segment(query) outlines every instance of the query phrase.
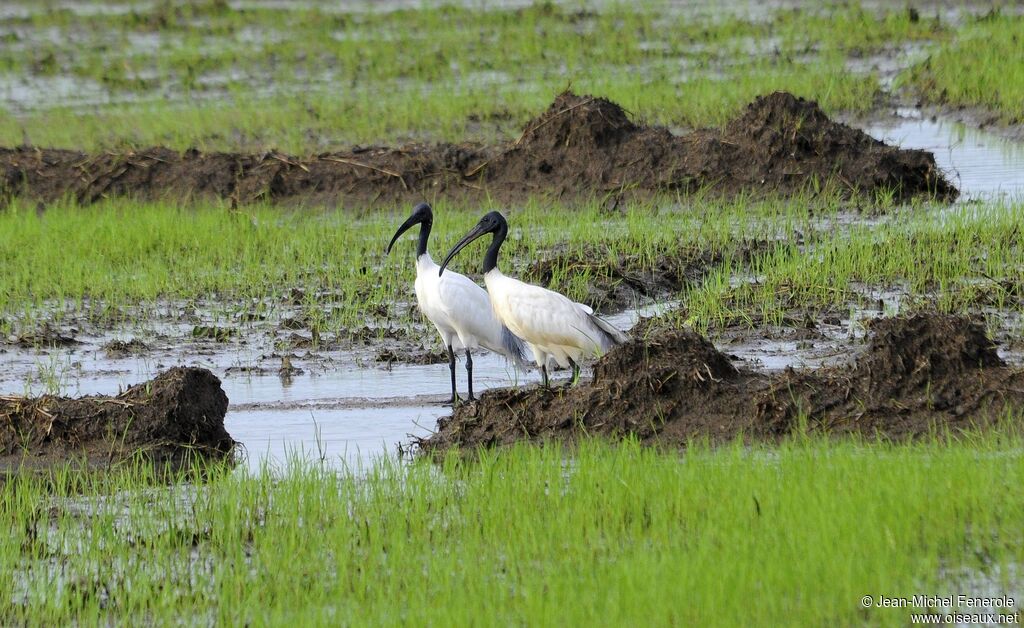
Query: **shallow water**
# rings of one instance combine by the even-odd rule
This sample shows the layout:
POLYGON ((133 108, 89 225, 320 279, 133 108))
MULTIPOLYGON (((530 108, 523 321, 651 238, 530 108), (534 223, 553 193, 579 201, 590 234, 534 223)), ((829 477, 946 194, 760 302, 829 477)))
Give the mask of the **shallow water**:
POLYGON ((981 129, 977 129, 954 121, 925 117, 916 109, 899 109, 894 117, 870 123, 862 130, 877 139, 905 148, 926 150, 932 152, 939 167, 961 191, 960 202, 974 200, 993 200, 1024 197, 1024 144, 981 129))
POLYGON ((32 107, 45 108, 65 106, 69 103, 81 106, 104 104, 111 102, 109 91, 94 81, 74 76, 22 76, 0 75, 0 101, 13 109, 22 110, 32 107))
MULTIPOLYGON (((245 445, 249 466, 281 464, 290 455, 319 458, 322 449, 329 464, 353 466, 365 463, 374 457, 396 453, 398 444, 431 434, 439 417, 449 415, 450 374, 446 364, 394 366, 390 369, 341 368, 325 374, 284 379, 276 375, 225 378, 224 387, 232 404, 225 422, 229 433, 245 445)), ((478 394, 490 388, 539 383, 541 377, 539 371, 517 372, 502 358, 490 353, 474 354, 474 392, 478 394)), ((665 303, 628 310, 607 318, 612 323, 628 330, 641 316, 651 316, 675 304, 665 303)), ((462 358, 456 368, 458 389, 463 396, 466 392, 466 375, 462 358)), ((563 371, 552 375, 554 381, 566 380, 571 374, 563 371)))

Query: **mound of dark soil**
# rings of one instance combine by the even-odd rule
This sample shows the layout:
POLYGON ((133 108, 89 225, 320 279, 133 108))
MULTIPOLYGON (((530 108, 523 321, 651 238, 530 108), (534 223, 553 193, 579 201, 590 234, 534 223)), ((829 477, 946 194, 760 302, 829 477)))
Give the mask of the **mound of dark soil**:
POLYGON ((609 192, 627 188, 674 190, 714 189, 728 193, 747 191, 797 192, 833 181, 851 194, 891 190, 898 199, 904 200, 920 195, 953 200, 958 193, 940 173, 930 153, 887 146, 860 131, 829 119, 816 103, 780 91, 757 99, 737 118, 728 123, 724 130, 701 130, 679 138, 662 128, 642 127, 631 123, 621 108, 606 99, 562 93, 544 114, 529 123, 523 137, 489 164, 489 184, 510 187, 522 182, 563 195, 574 191, 609 192))
POLYGON ((707 338, 688 330, 672 330, 648 341, 636 339, 611 352, 594 366, 593 384, 604 382, 619 382, 638 377, 652 390, 661 390, 665 385, 678 386, 683 382, 718 381, 735 376, 739 373, 726 356, 719 352, 707 338), (637 373, 637 365, 645 365, 644 373, 637 373))
POLYGON ((857 363, 857 372, 867 387, 880 396, 895 396, 907 394, 938 382, 949 382, 965 377, 981 368, 1006 366, 998 355, 996 345, 987 337, 981 323, 950 315, 915 315, 909 318, 880 320, 873 327, 873 336, 868 351, 857 363))
POLYGON ((177 367, 167 371, 150 381, 132 387, 116 397, 92 396, 72 399, 47 395, 35 398, 0 397, 0 469, 39 468, 82 460, 90 467, 111 465, 140 453, 155 463, 177 466, 199 457, 219 459, 229 455, 235 443, 225 430, 223 420, 229 403, 219 379, 206 369, 177 367))
POLYGON ((831 120, 815 103, 784 92, 777 92, 757 98, 742 115, 728 123, 723 134, 725 145, 735 144, 739 152, 724 151, 723 159, 735 159, 731 167, 748 174, 750 185, 758 183, 782 189, 805 185, 811 178, 823 183, 832 179, 854 191, 892 190, 897 199, 904 200, 923 194, 953 200, 958 193, 937 168, 932 154, 926 151, 901 149, 886 145, 861 131, 831 120))
POLYGON ((791 193, 837 185, 849 195, 891 190, 900 201, 919 196, 953 200, 958 191, 940 174, 930 153, 888 146, 859 131, 830 120, 815 103, 780 92, 756 99, 741 115, 719 130, 700 130, 679 138, 663 128, 638 125, 618 105, 602 98, 564 92, 540 116, 528 122, 521 136, 510 144, 495 146, 472 144, 414 144, 399 148, 371 147, 301 158, 272 151, 260 154, 178 152, 158 147, 124 153, 87 154, 77 151, 25 147, 0 149, 0 201, 19 194, 47 201, 71 197, 84 204, 115 195, 189 201, 200 198, 227 199, 234 205, 266 200, 334 205, 417 200, 438 194, 512 201, 538 195, 565 198, 613 195, 648 195, 661 191, 711 189, 723 194, 746 192, 791 193))
POLYGON ((582 435, 635 436, 643 441, 681 447, 696 439, 720 442, 739 438, 774 441, 803 430, 833 434, 854 433, 900 439, 920 437, 936 431, 983 427, 1000 418, 1007 407, 1024 411, 1024 371, 1008 368, 996 354, 981 325, 968 319, 942 315, 920 315, 886 320, 875 326, 874 337, 853 366, 813 371, 787 371, 775 377, 736 367, 705 338, 689 331, 663 331, 646 341, 638 338, 610 352, 595 365, 593 381, 573 388, 486 391, 477 403, 460 406, 451 417, 440 419, 437 433, 421 444, 428 453, 455 447, 508 444, 518 440, 572 440, 582 435))
POLYGON ((979 322, 963 317, 938 314, 918 315, 905 318, 884 319, 873 326, 873 336, 865 352, 850 369, 825 370, 820 373, 789 371, 774 383, 759 407, 759 415, 767 423, 789 427, 803 414, 814 424, 832 431, 872 433, 877 432, 893 436, 916 436, 935 430, 967 428, 974 423, 983 425, 1008 404, 1024 410, 1024 372, 1007 368, 979 322))

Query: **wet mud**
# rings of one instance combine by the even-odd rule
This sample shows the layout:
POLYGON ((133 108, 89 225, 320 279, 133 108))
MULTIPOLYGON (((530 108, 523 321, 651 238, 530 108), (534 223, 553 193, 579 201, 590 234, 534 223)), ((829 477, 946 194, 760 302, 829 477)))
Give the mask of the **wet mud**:
MULTIPOLYGON (((37 329, 32 331, 27 331, 16 336, 13 340, 13 344, 22 348, 27 348, 40 346, 53 348, 60 347, 69 347, 79 344, 79 341, 75 338, 71 332, 65 333, 59 330, 47 323, 45 323, 37 329)), ((5 339, 0 339, 2 345, 5 339)))
MULTIPOLYGON (((721 251, 680 248, 664 251, 653 261, 636 254, 621 253, 613 256, 600 247, 589 245, 579 250, 553 252, 543 255, 524 270, 524 279, 561 292, 567 291, 571 287, 558 279, 588 276, 587 293, 581 300, 601 313, 613 313, 632 306, 642 301, 677 293, 685 286, 699 282, 724 259, 721 251)), ((740 245, 740 254, 745 259, 752 255, 755 247, 744 244, 740 245)))
POLYGON ((235 443, 224 428, 224 420, 229 403, 218 378, 207 369, 176 367, 162 373, 150 381, 133 386, 115 396, 91 396, 68 398, 49 395, 34 397, 0 396, 0 472, 13 472, 19 469, 38 469, 57 465, 81 463, 90 468, 106 467, 140 456, 159 465, 178 467, 199 459, 222 459, 231 454, 235 443))
POLYGON ((129 340, 113 340, 103 345, 102 349, 107 357, 111 359, 120 359, 140 355, 144 355, 151 350, 145 343, 138 339, 133 338, 129 340))
POLYGON ((1007 409, 1024 411, 1024 370, 1007 366, 977 320, 949 315, 921 314, 880 320, 871 325, 866 348, 852 363, 817 369, 787 369, 778 373, 751 370, 714 347, 706 338, 687 330, 661 331, 646 339, 637 339, 610 352, 595 365, 593 380, 576 387, 501 389, 485 392, 477 403, 458 407, 452 416, 439 420, 437 433, 419 443, 425 452, 434 453, 457 447, 494 446, 520 441, 573 440, 586 436, 635 437, 646 443, 680 447, 695 441, 724 442, 736 439, 774 442, 799 433, 850 434, 903 440, 973 428, 984 428, 1005 418, 1007 409))
POLYGON ((932 153, 889 146, 862 132, 831 119, 814 103, 781 91, 757 99, 723 128, 698 130, 683 136, 633 122, 622 108, 606 99, 564 92, 514 140, 504 145, 456 144, 415 144, 398 147, 356 147, 349 151, 296 157, 272 151, 258 154, 183 152, 157 147, 122 153, 87 154, 79 151, 24 146, 0 149, 0 201, 21 195, 45 203, 69 197, 85 205, 113 196, 180 201, 219 199, 237 205, 258 202, 363 206, 382 201, 408 201, 442 193, 453 197, 516 200, 539 196, 560 199, 604 197, 617 199, 667 192, 709 190, 725 195, 744 193, 796 193, 835 187, 850 196, 890 192, 898 201, 922 196, 953 201, 959 192, 940 172, 932 153))

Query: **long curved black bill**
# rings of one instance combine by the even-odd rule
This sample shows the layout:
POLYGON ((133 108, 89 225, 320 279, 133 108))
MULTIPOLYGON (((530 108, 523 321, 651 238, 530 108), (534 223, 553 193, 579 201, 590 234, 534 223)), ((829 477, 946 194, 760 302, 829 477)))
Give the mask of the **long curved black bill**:
POLYGON ((449 252, 440 266, 439 271, 439 276, 442 275, 447 265, 460 250, 476 239, 488 233, 485 228, 478 224, 459 241, 449 252))
POLYGON ((415 215, 409 217, 398 229, 388 245, 386 250, 386 254, 389 254, 391 250, 398 238, 413 226, 419 223, 420 221, 415 215))

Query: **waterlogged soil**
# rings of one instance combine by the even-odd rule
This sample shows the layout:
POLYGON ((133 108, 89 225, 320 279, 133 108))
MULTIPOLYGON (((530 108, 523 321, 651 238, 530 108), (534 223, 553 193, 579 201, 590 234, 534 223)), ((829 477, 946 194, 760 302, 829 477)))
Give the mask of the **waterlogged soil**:
POLYGON ((365 206, 381 201, 411 201, 442 194, 464 198, 488 198, 514 201, 541 196, 559 199, 606 197, 616 203, 624 197, 705 190, 727 195, 756 193, 789 194, 835 188, 849 196, 891 194, 899 201, 922 197, 953 201, 959 192, 940 171, 931 152, 889 146, 854 128, 830 119, 815 103, 781 91, 758 98, 721 129, 701 129, 679 137, 664 128, 638 125, 616 104, 604 98, 564 92, 546 110, 527 124, 517 139, 504 145, 456 144, 416 144, 395 148, 374 146, 304 157, 271 152, 254 154, 177 151, 158 147, 123 153, 86 154, 80 151, 27 147, 0 149, 0 199, 25 196, 48 202, 69 197, 84 205, 113 196, 176 200, 221 199, 235 205, 262 202, 365 206))
MULTIPOLYGON (((406 450, 409 443, 442 438, 455 445, 450 423, 437 420, 451 413, 449 369, 432 331, 417 321, 396 326, 386 318, 370 318, 361 329, 320 332, 300 305, 285 304, 272 312, 247 311, 240 303, 219 311, 214 304, 161 304, 158 312, 125 310, 125 322, 90 321, 88 316, 68 312, 35 330, 20 330, 0 343, 0 393, 22 405, 41 402, 46 412, 17 432, 17 451, 7 441, 8 467, 28 449, 38 463, 68 460, 76 440, 37 441, 25 436, 52 430, 48 417, 73 397, 104 395, 90 407, 124 411, 124 391, 145 389, 147 381, 179 365, 205 370, 230 402, 221 425, 235 442, 235 457, 256 468, 265 463, 280 465, 297 455, 351 468, 378 456, 406 450)), ((711 397, 729 405, 738 418, 750 409, 739 402, 791 373, 845 373, 872 334, 870 321, 882 316, 882 311, 847 311, 843 317, 811 312, 794 313, 783 320, 719 326, 713 329, 715 344, 726 361, 708 362, 711 372, 690 369, 683 354, 679 359, 680 377, 703 377, 717 386, 711 397), (723 378, 717 367, 727 363, 739 374, 723 378)), ((583 374, 584 383, 594 374, 595 382, 551 396, 539 390, 538 372, 517 372, 498 356, 480 352, 474 358, 474 384, 483 401, 460 408, 455 418, 470 423, 464 412, 484 412, 491 430, 508 428, 506 413, 526 407, 546 422, 558 413, 608 407, 626 417, 675 416, 651 413, 653 406, 675 407, 675 401, 653 393, 643 403, 604 406, 598 397, 578 398, 580 391, 606 387, 610 377, 619 385, 640 386, 615 375, 604 364, 616 353, 583 374), (491 409, 509 400, 505 410, 491 409)), ((668 330, 681 303, 647 301, 647 306, 604 313, 605 318, 634 337, 632 358, 654 351, 683 332, 668 330)), ((1003 352, 998 357, 1016 366, 1024 362, 1020 343, 1012 344, 1019 321, 992 311, 988 323, 1003 352)), ((101 464, 119 460, 129 450, 110 445, 114 427, 86 447, 91 461, 101 464)), ((159 443, 201 443, 209 440, 159 435, 152 458, 173 461, 176 449, 160 449, 159 443)), ((640 378, 649 369, 645 357, 628 367, 621 361, 620 368, 640 378)), ((460 355, 457 370, 459 391, 466 390, 464 358, 460 355)), ((814 391, 823 379, 799 380, 802 391, 814 391)), ((568 371, 553 374, 557 387, 568 383, 568 371)), ((546 438, 553 432, 546 427, 528 436, 546 438)), ((690 426, 717 434, 714 423, 690 426)), ((113 427, 118 419, 112 415, 96 415, 113 427)), ((593 433, 604 433, 594 418, 593 433)), ((460 444, 480 444, 472 438, 460 444)), ((161 417, 174 415, 166 408, 161 417)))
MULTIPOLYGON (((602 314, 618 312, 644 302, 662 298, 666 295, 677 294, 686 286, 698 283, 724 260, 723 252, 704 249, 678 247, 660 253, 652 263, 638 255, 625 253, 611 254, 600 246, 589 245, 579 249, 548 252, 540 256, 523 271, 524 280, 564 292, 570 288, 569 282, 585 277, 586 295, 580 300, 602 314)), ((767 247, 767 242, 737 242, 736 249, 738 258, 745 263, 767 247)))
POLYGON ((768 373, 747 367, 719 350, 705 337, 688 330, 671 330, 633 341, 611 351, 596 364, 592 381, 573 387, 493 390, 483 394, 477 403, 456 408, 452 416, 439 420, 438 432, 420 443, 425 452, 438 453, 454 447, 495 446, 521 441, 573 440, 586 436, 634 437, 651 444, 682 447, 694 441, 726 442, 738 439, 776 442, 799 433, 852 434, 901 440, 990 426, 1024 409, 1024 369, 1008 366, 978 320, 948 315, 920 314, 879 320, 871 326, 868 344, 853 362, 839 366, 768 373))

